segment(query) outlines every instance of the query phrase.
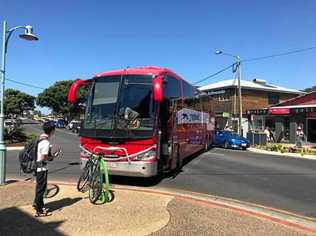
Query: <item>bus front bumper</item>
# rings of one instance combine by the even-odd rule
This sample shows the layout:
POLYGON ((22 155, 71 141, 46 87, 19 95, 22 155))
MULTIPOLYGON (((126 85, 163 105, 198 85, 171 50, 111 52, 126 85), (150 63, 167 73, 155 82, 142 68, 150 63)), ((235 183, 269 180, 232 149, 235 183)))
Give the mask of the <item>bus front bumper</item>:
MULTIPOLYGON (((157 161, 153 162, 133 161, 129 163, 126 161, 109 162, 105 161, 105 163, 109 171, 110 176, 111 175, 127 176, 136 177, 149 177, 156 176, 158 173, 158 166, 157 161)), ((87 159, 81 159, 81 169, 85 166, 87 159)))

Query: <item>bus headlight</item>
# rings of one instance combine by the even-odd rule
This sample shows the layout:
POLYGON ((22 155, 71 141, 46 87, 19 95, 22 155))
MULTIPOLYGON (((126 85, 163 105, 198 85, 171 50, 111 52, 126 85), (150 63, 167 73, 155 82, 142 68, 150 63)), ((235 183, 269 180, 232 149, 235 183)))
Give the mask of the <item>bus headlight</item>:
POLYGON ((156 153, 154 149, 150 150, 144 153, 137 155, 135 159, 138 160, 146 160, 151 159, 155 157, 156 157, 156 153))

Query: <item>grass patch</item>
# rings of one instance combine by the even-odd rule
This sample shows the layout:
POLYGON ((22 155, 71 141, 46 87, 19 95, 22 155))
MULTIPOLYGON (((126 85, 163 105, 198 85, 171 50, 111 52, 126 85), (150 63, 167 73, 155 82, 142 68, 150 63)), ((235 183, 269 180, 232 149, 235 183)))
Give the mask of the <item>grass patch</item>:
POLYGON ((314 149, 309 148, 305 147, 301 148, 296 148, 298 147, 293 146, 278 144, 268 144, 266 145, 256 145, 255 148, 268 151, 283 153, 297 153, 302 155, 300 156, 309 155, 316 155, 316 150, 314 149))

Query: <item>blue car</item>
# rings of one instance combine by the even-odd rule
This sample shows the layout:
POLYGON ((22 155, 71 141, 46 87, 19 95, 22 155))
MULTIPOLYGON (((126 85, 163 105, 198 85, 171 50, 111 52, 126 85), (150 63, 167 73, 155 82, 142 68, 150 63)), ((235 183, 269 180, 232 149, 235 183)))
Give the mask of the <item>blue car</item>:
POLYGON ((213 144, 215 146, 220 146, 226 148, 230 148, 243 149, 243 150, 247 149, 250 145, 250 144, 249 140, 233 132, 229 131, 215 131, 215 134, 213 144))
POLYGON ((57 120, 56 124, 55 124, 57 128, 65 128, 66 126, 66 124, 64 120, 60 119, 58 120, 57 120))

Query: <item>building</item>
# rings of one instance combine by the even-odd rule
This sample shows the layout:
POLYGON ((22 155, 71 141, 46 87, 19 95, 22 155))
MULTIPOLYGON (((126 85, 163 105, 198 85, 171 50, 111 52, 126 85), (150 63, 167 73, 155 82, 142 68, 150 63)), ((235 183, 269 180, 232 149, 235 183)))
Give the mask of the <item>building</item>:
POLYGON ((278 142, 285 141, 283 142, 295 143, 296 139, 296 132, 298 125, 302 128, 305 135, 305 141, 313 143, 316 143, 316 91, 293 98, 270 107, 265 109, 251 110, 252 118, 255 129, 262 128, 267 126, 275 130, 276 141, 278 142))
MULTIPOLYGON (((267 108, 271 106, 290 99, 302 94, 304 93, 298 90, 281 87, 276 85, 270 84, 262 80, 255 79, 252 81, 241 80, 243 120, 243 133, 245 136, 249 128, 247 116, 247 111, 256 109, 267 108)), ((236 79, 232 79, 210 84, 205 86, 199 87, 199 90, 205 92, 213 98, 216 126, 218 129, 222 129, 227 126, 233 126, 234 130, 237 130, 239 109, 238 94, 238 82, 236 79)))

